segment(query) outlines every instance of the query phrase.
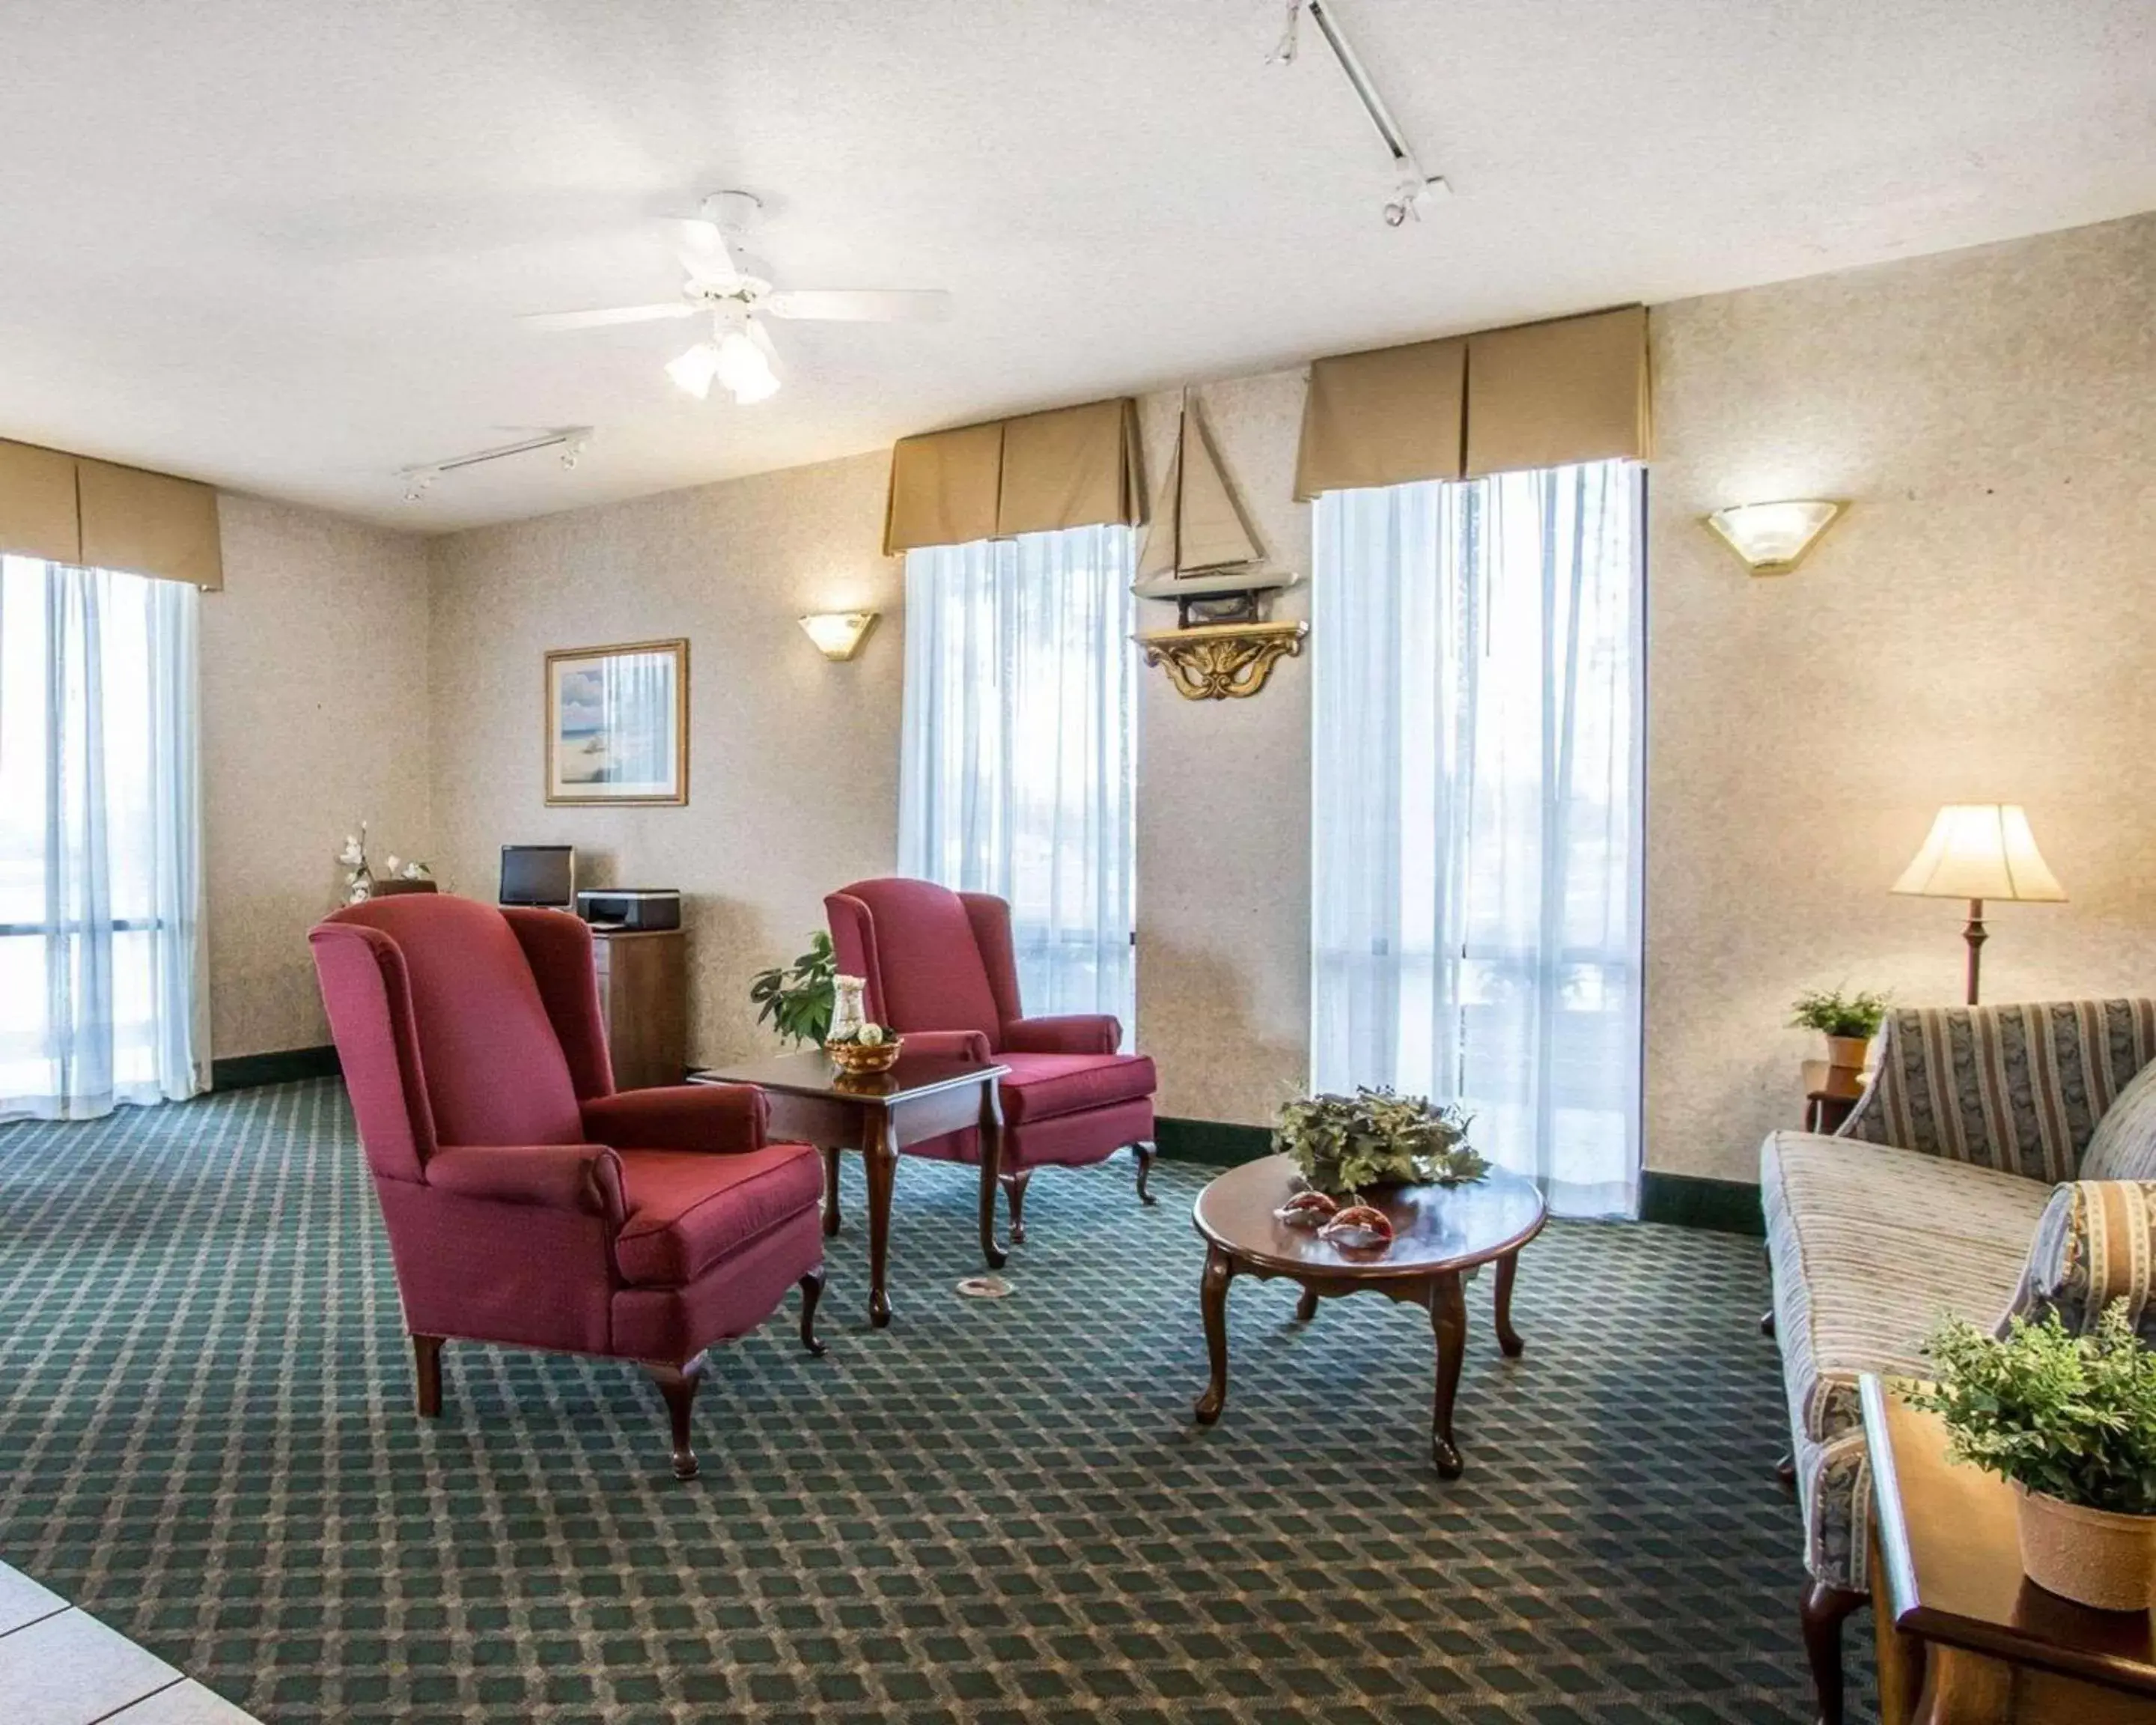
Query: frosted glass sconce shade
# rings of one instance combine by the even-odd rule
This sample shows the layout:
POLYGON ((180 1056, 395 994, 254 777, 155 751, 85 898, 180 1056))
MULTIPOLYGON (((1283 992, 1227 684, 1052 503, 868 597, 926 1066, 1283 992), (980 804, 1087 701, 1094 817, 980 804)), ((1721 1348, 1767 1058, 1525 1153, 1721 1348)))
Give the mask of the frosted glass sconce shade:
POLYGON ((1797 500, 1734 506, 1716 511, 1706 518, 1707 525, 1733 548, 1754 574, 1779 574, 1794 569, 1845 506, 1831 500, 1797 500))
POLYGON ((798 619, 802 628, 820 652, 832 661, 844 661, 855 657, 880 614, 873 611, 812 614, 798 619))

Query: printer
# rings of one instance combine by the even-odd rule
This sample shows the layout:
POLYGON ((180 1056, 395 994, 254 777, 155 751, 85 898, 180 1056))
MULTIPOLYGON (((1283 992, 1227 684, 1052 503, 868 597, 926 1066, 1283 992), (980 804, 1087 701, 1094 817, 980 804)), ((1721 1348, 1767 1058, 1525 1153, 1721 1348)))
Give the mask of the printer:
POLYGON ((680 895, 678 889, 580 889, 575 893, 577 913, 596 929, 608 932, 644 932, 675 930, 680 927, 680 895))

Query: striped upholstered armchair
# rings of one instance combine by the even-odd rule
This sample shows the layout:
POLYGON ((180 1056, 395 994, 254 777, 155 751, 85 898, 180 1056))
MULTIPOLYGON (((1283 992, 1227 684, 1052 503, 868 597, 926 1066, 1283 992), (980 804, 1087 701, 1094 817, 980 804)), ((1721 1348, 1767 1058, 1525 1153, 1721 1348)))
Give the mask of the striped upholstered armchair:
POLYGON ((1801 1618, 1824 1721, 1837 1725, 1841 1715, 1840 1624, 1868 1595, 1867 1558, 1872 1497, 1856 1388, 1861 1373, 1920 1374, 1920 1344, 1943 1312, 1992 1325, 2012 1312, 2053 1307, 2077 1327, 2123 1295, 2156 1344, 2156 1307, 2148 1286, 2156 1201, 2156 1072, 2132 1082, 2156 1055, 2156 1001, 2139 999, 1896 1011, 1886 1023, 1876 1078, 1836 1135, 1777 1132, 1762 1147, 1762 1189, 1775 1291, 1771 1327, 1781 1349, 1793 1440, 1789 1464, 1803 1509, 1808 1586, 1801 1618))

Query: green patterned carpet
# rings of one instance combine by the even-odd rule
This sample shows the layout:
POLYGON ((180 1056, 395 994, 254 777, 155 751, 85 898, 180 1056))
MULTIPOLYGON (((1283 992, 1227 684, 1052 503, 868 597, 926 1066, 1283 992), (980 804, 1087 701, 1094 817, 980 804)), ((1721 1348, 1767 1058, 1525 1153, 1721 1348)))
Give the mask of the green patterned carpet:
POLYGON ((1487 1281, 1469 1293, 1473 1337, 1457 1421, 1469 1472, 1446 1486, 1425 1459, 1432 1345, 1419 1312, 1373 1298, 1329 1302, 1310 1327, 1292 1324, 1293 1286, 1238 1281, 1230 1302, 1235 1373, 1222 1423, 1201 1433, 1188 1416, 1205 1377, 1189 1204, 1207 1171, 1163 1164, 1155 1209, 1137 1205, 1127 1163, 1036 1178, 1006 1301, 961 1300, 952 1284, 973 1270, 971 1174, 911 1161, 900 1172, 891 1331, 869 1332, 857 1167, 849 1166, 849 1228, 831 1246, 823 1360, 798 1350, 791 1312, 717 1356, 698 1409, 703 1477, 671 1481, 656 1394, 631 1368, 451 1344, 444 1420, 417 1421, 387 1251, 340 1087, 323 1081, 239 1093, 81 1126, 0 1129, 0 1554, 269 1721, 897 1721, 993 1725, 1374 1725, 1378 1722, 1796 1721, 1804 1717, 1795 1512, 1770 1477, 1783 1425, 1772 1348, 1753 1328, 1768 1293, 1758 1242, 1659 1227, 1555 1226, 1523 1255, 1517 1303, 1527 1358, 1504 1363, 1487 1333, 1487 1281))

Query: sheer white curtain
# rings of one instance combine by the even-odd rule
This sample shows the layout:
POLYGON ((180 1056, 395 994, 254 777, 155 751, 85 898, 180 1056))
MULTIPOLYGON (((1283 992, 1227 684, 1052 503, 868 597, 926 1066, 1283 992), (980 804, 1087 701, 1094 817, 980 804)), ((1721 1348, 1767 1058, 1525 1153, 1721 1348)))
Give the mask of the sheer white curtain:
POLYGON ((1499 1164, 1536 1177, 1560 1214, 1635 1214, 1640 1163, 1642 581, 1640 471, 1613 461, 1502 475, 1491 480, 1326 493, 1316 506, 1313 608, 1313 1081, 1327 1091, 1376 1084, 1463 1103, 1477 1117, 1471 1140, 1499 1164))
POLYGON ((87 1118, 125 1104, 187 1096, 204 1087, 208 1062, 197 716, 198 590, 183 583, 0 557, 0 1118, 87 1118))
POLYGON ((963 890, 993 892, 1010 901, 1023 1004, 1029 1015, 1073 1012, 1116 1013, 1129 1032, 1134 1023, 1133 911, 1132 535, 1125 526, 1106 525, 908 552, 898 866, 903 873, 963 890))

